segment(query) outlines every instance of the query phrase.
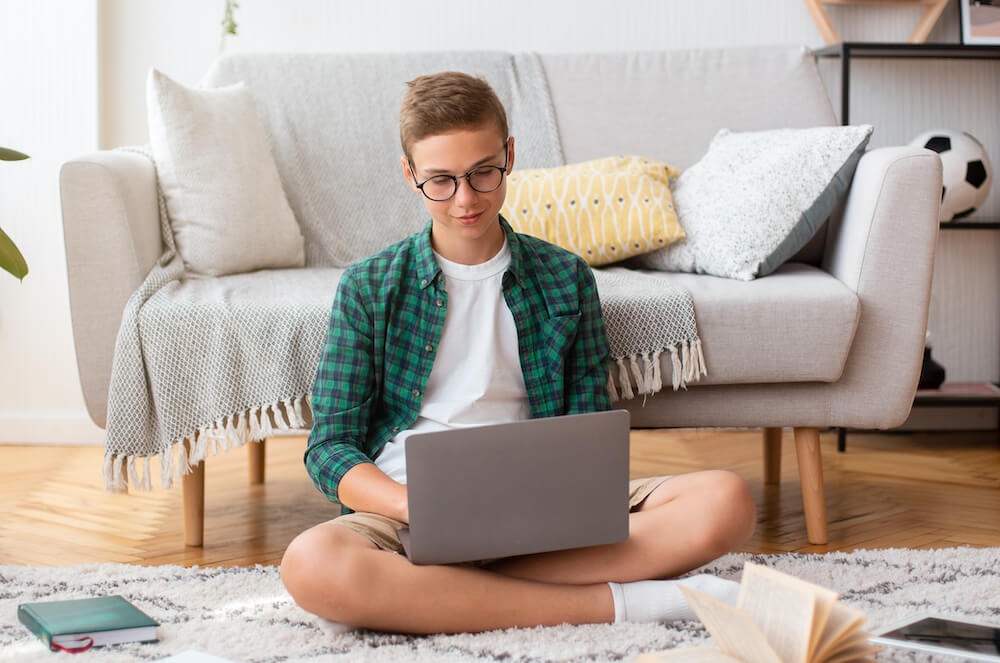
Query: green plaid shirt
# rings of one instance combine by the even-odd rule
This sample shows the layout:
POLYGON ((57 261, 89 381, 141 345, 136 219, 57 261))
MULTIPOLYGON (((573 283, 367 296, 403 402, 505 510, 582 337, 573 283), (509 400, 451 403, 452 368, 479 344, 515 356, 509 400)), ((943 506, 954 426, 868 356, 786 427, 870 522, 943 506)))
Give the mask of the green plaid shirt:
MULTIPOLYGON (((342 276, 333 304, 324 350, 318 368, 312 396, 313 424, 304 461, 313 483, 332 500, 336 500, 339 483, 346 472, 359 463, 371 462, 390 439, 415 423, 444 326, 447 302, 444 278, 432 252, 429 227, 348 268, 342 276)), ((541 240, 514 232, 501 217, 512 259, 502 279, 504 297, 516 324, 521 368, 533 418, 611 409, 607 383, 608 343, 593 275, 585 262, 574 254, 541 240)))

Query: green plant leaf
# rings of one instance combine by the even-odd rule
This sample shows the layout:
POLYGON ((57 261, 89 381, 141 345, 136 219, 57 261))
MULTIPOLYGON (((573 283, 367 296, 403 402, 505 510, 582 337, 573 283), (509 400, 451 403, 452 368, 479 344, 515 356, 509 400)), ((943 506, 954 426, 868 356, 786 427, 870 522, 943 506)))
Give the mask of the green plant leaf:
POLYGON ((13 275, 20 280, 24 279, 28 272, 27 264, 19 250, 13 242, 1 228, 0 230, 0 267, 13 275))
POLYGON ((18 151, 12 149, 0 147, 0 160, 9 161, 15 161, 29 158, 29 156, 18 151))

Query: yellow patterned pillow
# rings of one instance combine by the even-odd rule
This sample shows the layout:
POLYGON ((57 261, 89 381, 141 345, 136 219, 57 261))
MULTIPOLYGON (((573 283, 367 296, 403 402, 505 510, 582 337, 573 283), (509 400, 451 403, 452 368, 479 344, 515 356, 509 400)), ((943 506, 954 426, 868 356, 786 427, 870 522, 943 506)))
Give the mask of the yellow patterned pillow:
POLYGON ((636 156, 618 156, 548 169, 514 170, 508 177, 506 200, 501 212, 516 231, 543 239, 575 253, 592 266, 611 263, 661 248, 685 236, 676 216, 668 180, 681 174, 679 170, 664 163, 636 156))

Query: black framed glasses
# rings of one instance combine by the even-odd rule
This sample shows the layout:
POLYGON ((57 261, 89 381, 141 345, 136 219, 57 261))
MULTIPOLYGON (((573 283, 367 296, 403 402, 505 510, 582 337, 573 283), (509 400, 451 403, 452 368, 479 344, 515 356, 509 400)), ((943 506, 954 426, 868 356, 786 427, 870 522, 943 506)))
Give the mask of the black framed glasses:
MULTIPOLYGON (((432 201, 439 202, 448 200, 454 196, 458 189, 458 179, 465 179, 472 189, 480 193, 489 193, 500 187, 507 169, 509 154, 505 141, 505 162, 503 166, 485 165, 474 168, 463 175, 457 176, 442 174, 432 176, 415 185, 425 197, 432 201)), ((414 180, 413 166, 410 162, 409 167, 414 180)))

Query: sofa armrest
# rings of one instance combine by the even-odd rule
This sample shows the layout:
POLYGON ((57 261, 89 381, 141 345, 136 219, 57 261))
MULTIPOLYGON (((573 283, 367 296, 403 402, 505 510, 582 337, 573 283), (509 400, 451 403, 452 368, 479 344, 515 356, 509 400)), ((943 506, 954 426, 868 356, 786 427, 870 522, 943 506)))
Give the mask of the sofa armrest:
POLYGON ((928 312, 935 251, 939 229, 938 214, 942 180, 940 158, 932 151, 907 146, 876 149, 865 154, 859 162, 840 218, 832 218, 822 267, 857 293, 861 307, 859 324, 840 384, 845 387, 832 405, 835 420, 850 421, 856 418, 856 411, 864 409, 864 401, 880 403, 880 429, 899 425, 908 417, 919 376, 928 312))
POLYGON ((141 154, 118 151, 101 151, 84 155, 65 163, 60 170, 60 189, 73 334, 81 385, 89 416, 100 427, 106 426, 107 400, 115 344, 122 313, 129 297, 140 285, 162 252, 156 181, 153 163, 141 154))

